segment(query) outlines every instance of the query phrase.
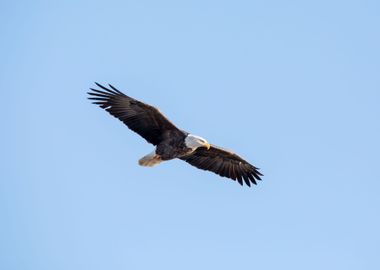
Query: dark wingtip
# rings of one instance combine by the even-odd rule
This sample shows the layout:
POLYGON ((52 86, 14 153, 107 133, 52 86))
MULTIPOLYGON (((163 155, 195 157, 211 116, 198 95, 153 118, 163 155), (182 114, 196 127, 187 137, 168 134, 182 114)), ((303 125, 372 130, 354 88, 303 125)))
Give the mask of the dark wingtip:
POLYGON ((252 184, 253 183, 255 185, 257 185, 256 178, 255 180, 255 175, 251 174, 250 173, 249 178, 252 184))
POLYGON ((87 99, 91 100, 92 98, 92 93, 91 92, 87 92, 87 96, 88 94, 87 99))
POLYGON ((112 92, 104 86, 98 83, 96 83, 97 86, 104 90, 108 92, 112 92))
POLYGON ((259 169, 255 170, 256 176, 257 179, 261 181, 263 179, 260 177, 265 176, 260 172, 257 170, 259 169))
POLYGON ((110 93, 114 93, 109 89, 108 89, 102 85, 96 82, 94 83, 100 88, 110 93))
POLYGON ((109 84, 108 85, 109 87, 114 90, 119 92, 120 91, 116 89, 113 85, 109 84))
POLYGON ((90 100, 96 96, 96 90, 92 88, 88 88, 92 91, 88 91, 86 92, 87 94, 87 99, 91 99, 90 100))
POLYGON ((110 84, 108 84, 111 89, 121 95, 124 95, 124 93, 123 93, 117 89, 117 88, 110 84))

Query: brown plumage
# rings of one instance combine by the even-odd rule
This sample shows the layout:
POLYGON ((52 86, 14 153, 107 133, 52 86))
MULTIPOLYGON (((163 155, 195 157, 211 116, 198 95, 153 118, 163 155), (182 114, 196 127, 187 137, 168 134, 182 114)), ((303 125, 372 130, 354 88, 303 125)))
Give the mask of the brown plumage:
POLYGON ((96 84, 101 90, 91 88, 90 97, 94 104, 98 105, 120 120, 132 130, 144 138, 150 143, 157 147, 154 152, 142 158, 139 162, 141 166, 153 166, 160 163, 160 162, 178 158, 200 169, 213 172, 223 177, 226 177, 236 181, 242 185, 244 183, 249 186, 252 184, 257 184, 257 180, 261 180, 262 175, 255 166, 252 165, 237 155, 231 152, 209 144, 202 138, 188 133, 179 129, 156 108, 128 96, 121 92, 111 85, 107 88, 97 83, 96 84))
POLYGON ((250 183, 257 184, 256 180, 260 180, 262 175, 255 166, 252 165, 237 155, 232 152, 228 151, 216 146, 212 146, 208 151, 206 148, 199 148, 190 155, 179 158, 200 169, 201 169, 213 172, 223 177, 232 178, 230 179, 237 180, 242 186, 244 181, 249 187, 252 184, 250 183))
POLYGON ((121 92, 111 85, 108 86, 112 89, 107 88, 97 83, 95 84, 105 91, 102 91, 91 88, 92 92, 87 93, 91 96, 89 99, 94 101, 93 104, 96 104, 107 111, 112 115, 120 120, 132 130, 144 138, 150 143, 154 145, 158 145, 169 131, 175 133, 181 133, 181 131, 166 118, 159 110, 154 107, 134 99, 121 92))

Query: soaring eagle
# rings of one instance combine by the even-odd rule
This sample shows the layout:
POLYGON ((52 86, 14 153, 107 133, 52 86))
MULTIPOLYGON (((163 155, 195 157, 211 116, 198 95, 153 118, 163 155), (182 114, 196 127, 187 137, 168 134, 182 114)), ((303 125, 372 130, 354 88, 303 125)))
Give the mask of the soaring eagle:
POLYGON ((221 176, 232 179, 242 185, 244 180, 246 185, 251 186, 251 182, 256 185, 262 175, 255 166, 252 165, 234 153, 210 144, 204 139, 179 129, 156 108, 132 98, 121 92, 111 85, 107 88, 97 83, 96 84, 101 90, 90 88, 89 98, 94 104, 98 105, 120 120, 132 130, 141 136, 156 147, 154 151, 138 161, 141 166, 152 167, 162 162, 178 158, 200 169, 213 172, 221 176))

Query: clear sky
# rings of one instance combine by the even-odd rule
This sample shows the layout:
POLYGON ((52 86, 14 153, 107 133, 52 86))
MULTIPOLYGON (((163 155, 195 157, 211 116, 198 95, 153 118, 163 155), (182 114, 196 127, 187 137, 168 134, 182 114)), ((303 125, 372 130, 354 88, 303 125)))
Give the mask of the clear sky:
POLYGON ((13 270, 193 269, 289 269, 294 270, 335 269, 380 269, 380 15, 380 2, 376 0, 260 1, 35 1, 1 1, 0 6, 0 89, 1 93, 0 212, 0 269, 13 270), (154 148, 109 115, 86 100, 86 92, 94 81, 113 84, 128 95, 157 106, 181 128, 206 138, 213 143, 233 150, 260 168, 265 176, 258 186, 250 189, 207 172, 200 171, 180 161, 169 162, 152 169, 140 168, 136 161, 154 148))

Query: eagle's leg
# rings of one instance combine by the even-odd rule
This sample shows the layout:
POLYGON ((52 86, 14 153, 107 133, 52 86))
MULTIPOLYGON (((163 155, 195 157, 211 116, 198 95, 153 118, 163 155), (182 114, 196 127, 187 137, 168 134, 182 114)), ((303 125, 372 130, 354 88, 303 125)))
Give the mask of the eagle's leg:
POLYGON ((148 167, 152 167, 161 163, 162 161, 161 157, 155 153, 157 152, 155 151, 153 151, 153 152, 145 156, 139 160, 139 165, 141 166, 148 167))

